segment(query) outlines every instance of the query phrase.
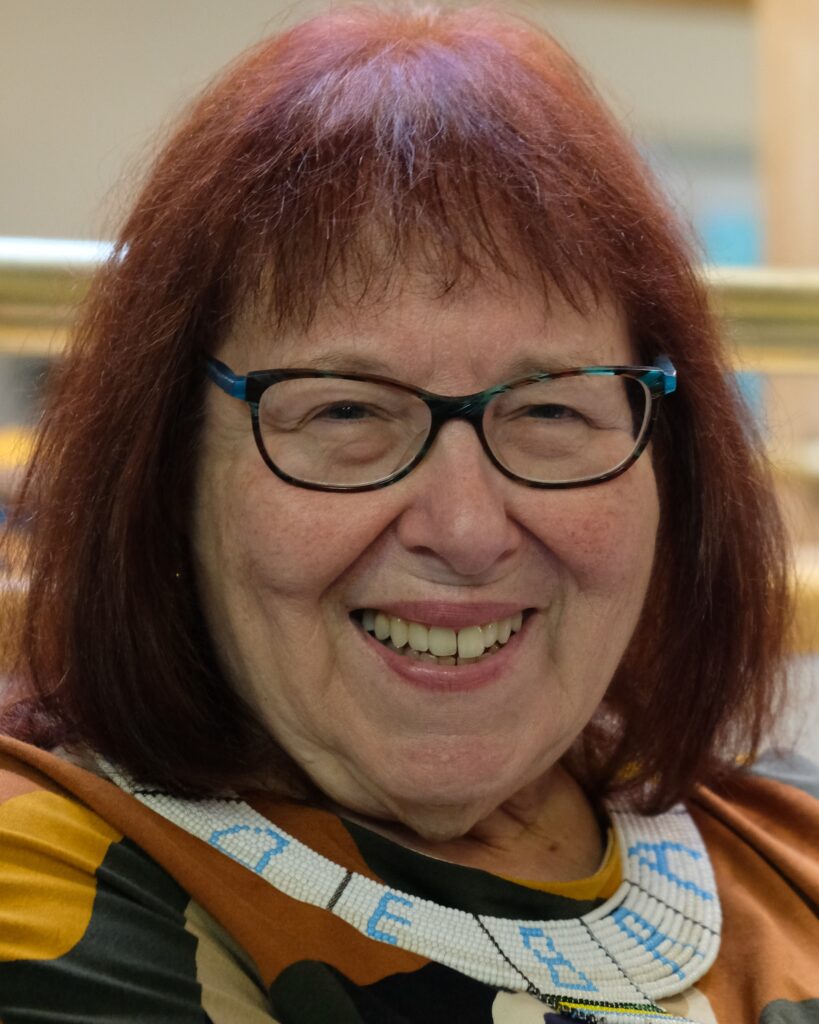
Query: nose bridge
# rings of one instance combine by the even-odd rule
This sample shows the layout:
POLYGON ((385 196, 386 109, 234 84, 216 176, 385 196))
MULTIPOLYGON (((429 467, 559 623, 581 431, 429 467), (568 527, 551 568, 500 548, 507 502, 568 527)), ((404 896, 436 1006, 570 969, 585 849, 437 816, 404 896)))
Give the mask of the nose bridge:
POLYGON ((517 545, 518 532, 508 509, 508 488, 511 484, 490 460, 485 450, 480 428, 481 409, 474 407, 457 411, 453 407, 437 422, 434 436, 423 465, 416 470, 416 484, 399 523, 399 538, 408 549, 433 555, 460 576, 475 578, 487 572, 517 545))
POLYGON ((470 415, 450 415, 441 425, 433 444, 433 448, 438 451, 443 449, 443 458, 464 469, 468 467, 480 469, 482 476, 486 475, 487 470, 492 469, 486 456, 480 419, 470 415))
POLYGON ((482 392, 478 394, 456 398, 441 398, 429 403, 431 414, 431 423, 428 444, 430 449, 435 446, 440 430, 453 421, 463 421, 471 426, 487 457, 490 458, 483 427, 483 417, 486 409, 495 394, 487 392, 482 392))

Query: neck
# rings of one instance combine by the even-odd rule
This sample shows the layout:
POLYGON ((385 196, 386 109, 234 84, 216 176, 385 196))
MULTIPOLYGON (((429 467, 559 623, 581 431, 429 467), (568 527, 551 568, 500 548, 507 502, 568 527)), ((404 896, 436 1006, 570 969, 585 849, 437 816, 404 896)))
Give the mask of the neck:
MULTIPOLYGON (((476 823, 462 835, 438 841, 420 836, 401 825, 361 818, 361 823, 376 832, 429 856, 508 877, 537 882, 563 882, 587 877, 597 871, 603 858, 604 846, 596 816, 589 800, 581 788, 566 771, 557 765, 546 776, 523 788, 476 823)), ((356 817, 343 811, 346 817, 356 817)))

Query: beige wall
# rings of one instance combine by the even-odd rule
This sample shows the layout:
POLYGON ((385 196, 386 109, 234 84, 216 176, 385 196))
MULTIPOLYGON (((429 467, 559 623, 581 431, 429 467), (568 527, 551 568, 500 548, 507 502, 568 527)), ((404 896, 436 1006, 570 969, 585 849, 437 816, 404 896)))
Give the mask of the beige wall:
MULTIPOLYGON (((0 0, 0 234, 89 238, 110 235, 157 130, 222 65, 246 45, 323 5, 318 2, 283 3, 271 0, 0 0)), ((749 11, 571 0, 534 0, 518 7, 554 30, 585 62, 637 135, 653 145, 751 148, 754 129, 752 25, 749 11)))

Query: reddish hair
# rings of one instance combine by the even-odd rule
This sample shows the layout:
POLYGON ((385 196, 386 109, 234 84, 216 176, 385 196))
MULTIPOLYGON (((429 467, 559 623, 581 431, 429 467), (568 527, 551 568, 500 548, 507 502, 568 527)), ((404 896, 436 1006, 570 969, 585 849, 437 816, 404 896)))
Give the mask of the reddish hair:
POLYGON ((632 147, 575 64, 550 37, 517 20, 480 10, 396 12, 355 7, 324 14, 248 51, 196 102, 160 156, 119 236, 115 254, 97 276, 47 406, 18 515, 26 517, 31 537, 21 677, 28 695, 5 710, 5 729, 39 744, 82 740, 143 778, 186 790, 206 790, 238 781, 274 764, 296 785, 300 776, 225 682, 211 647, 188 564, 186 520, 203 403, 203 354, 218 347, 236 314, 250 301, 265 301, 275 326, 307 326, 323 301, 361 302, 409 267, 429 276, 442 291, 500 274, 538 280, 579 307, 609 294, 625 312, 641 362, 667 353, 679 370, 679 392, 664 405, 653 451, 663 513, 655 567, 643 616, 599 713, 575 745, 575 770, 593 795, 622 787, 627 764, 636 805, 657 810, 724 771, 734 750, 754 752, 771 718, 777 693, 788 607, 783 532, 760 451, 730 380, 716 327, 685 243, 632 147))

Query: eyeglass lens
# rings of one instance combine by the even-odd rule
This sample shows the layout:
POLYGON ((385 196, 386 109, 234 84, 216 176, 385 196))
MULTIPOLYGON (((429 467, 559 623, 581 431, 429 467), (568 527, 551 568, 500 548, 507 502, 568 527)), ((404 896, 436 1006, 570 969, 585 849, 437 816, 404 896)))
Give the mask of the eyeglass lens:
MULTIPOLYGON (((388 384, 336 378, 299 378, 277 382, 265 391, 259 405, 258 422, 261 439, 270 460, 288 476, 306 483, 342 487, 364 486, 382 481, 400 472, 419 454, 429 435, 433 417, 421 397, 388 384)), ((516 384, 493 398, 484 412, 483 427, 487 444, 500 464, 523 480, 544 483, 565 483, 597 477, 613 471, 632 456, 646 427, 650 406, 648 389, 638 379, 621 375, 578 374, 516 384)))

